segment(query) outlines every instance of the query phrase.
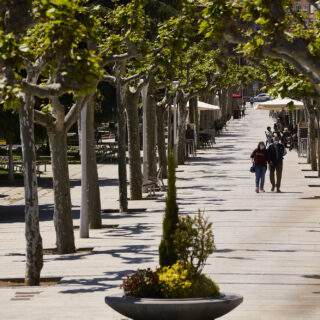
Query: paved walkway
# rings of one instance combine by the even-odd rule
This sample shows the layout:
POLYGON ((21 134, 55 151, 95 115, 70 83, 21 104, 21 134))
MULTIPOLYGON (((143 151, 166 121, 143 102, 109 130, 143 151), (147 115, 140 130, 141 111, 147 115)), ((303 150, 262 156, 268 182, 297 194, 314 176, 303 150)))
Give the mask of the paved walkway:
MULTIPOLYGON (((215 149, 201 152, 197 160, 179 168, 177 184, 181 212, 193 212, 204 208, 214 227, 217 250, 209 260, 205 271, 219 283, 222 291, 239 293, 244 296, 244 304, 223 319, 230 320, 245 320, 320 319, 320 224, 319 200, 313 197, 319 195, 320 183, 313 172, 305 171, 308 166, 292 152, 286 157, 282 194, 254 194, 253 177, 249 172, 249 156, 259 139, 264 139, 264 129, 271 121, 266 113, 249 110, 247 118, 232 121, 223 136, 218 139, 215 149)), ((97 319, 119 320, 123 318, 104 305, 104 295, 121 292, 118 287, 122 276, 133 269, 157 265, 157 249, 160 239, 164 197, 154 200, 130 202, 130 206, 136 208, 147 208, 127 215, 115 213, 104 213, 104 223, 118 227, 92 231, 90 239, 79 239, 76 229, 77 247, 94 247, 94 253, 85 252, 64 256, 46 255, 42 276, 59 276, 64 278, 57 286, 34 288, 0 288, 0 319, 42 319, 97 319)), ((22 188, 0 188, 0 277, 24 277, 24 237, 22 188), (15 222, 5 221, 9 215, 14 215, 15 222), (14 205, 9 209, 8 204, 14 205)), ((104 165, 99 168, 103 208, 117 208, 116 173, 115 165, 104 165)), ((52 192, 44 183, 40 191, 40 203, 42 207, 41 230, 46 248, 54 246, 53 224, 47 211, 52 210, 52 192)), ((80 201, 79 166, 71 166, 73 204, 77 217, 80 201)))

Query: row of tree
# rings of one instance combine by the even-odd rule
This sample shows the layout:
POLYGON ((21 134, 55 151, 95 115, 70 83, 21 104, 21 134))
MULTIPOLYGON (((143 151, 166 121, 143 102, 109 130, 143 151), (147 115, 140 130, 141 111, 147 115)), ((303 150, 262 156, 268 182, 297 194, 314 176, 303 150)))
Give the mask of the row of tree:
MULTIPOLYGON (((115 3, 104 1, 31 0, 5 1, 0 3, 0 36, 1 96, 4 108, 19 112, 21 141, 23 152, 25 192, 27 255, 26 284, 39 284, 42 265, 42 242, 40 234, 34 135, 34 123, 38 124, 45 128, 49 137, 53 175, 54 203, 54 221, 58 253, 71 253, 75 251, 69 180, 67 150, 67 133, 77 121, 80 134, 80 144, 82 172, 82 194, 80 236, 89 237, 89 228, 101 228, 100 201, 98 177, 94 147, 94 115, 95 97, 99 83, 105 81, 110 83, 116 88, 118 135, 119 211, 124 212, 128 210, 126 152, 126 135, 128 130, 128 141, 130 182, 130 199, 135 200, 142 199, 142 177, 153 178, 156 174, 158 157, 160 166, 166 173, 165 116, 173 102, 179 104, 178 149, 178 164, 184 163, 185 126, 188 112, 187 104, 190 100, 190 119, 197 119, 196 98, 219 94, 224 121, 229 118, 228 96, 240 83, 245 84, 263 76, 256 62, 267 56, 289 63, 308 80, 316 93, 320 92, 320 77, 317 73, 317 25, 306 26, 303 17, 298 14, 289 15, 289 1, 244 1, 189 2, 185 1, 135 1, 115 3), (145 159, 142 173, 141 166, 138 108, 143 105, 146 129, 144 137, 145 159), (239 65, 239 55, 244 55, 246 63, 239 65), (299 52, 292 58, 292 47, 299 52), (308 30, 307 36, 300 30, 308 30)), ((168 127, 172 121, 167 120, 168 127)))

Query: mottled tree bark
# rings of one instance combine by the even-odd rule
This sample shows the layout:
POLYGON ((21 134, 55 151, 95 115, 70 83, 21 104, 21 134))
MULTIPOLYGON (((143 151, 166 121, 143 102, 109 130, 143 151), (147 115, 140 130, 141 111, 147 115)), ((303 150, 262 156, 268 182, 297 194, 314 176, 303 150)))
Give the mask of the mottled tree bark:
POLYGON ((13 183, 14 181, 14 167, 13 158, 12 147, 12 143, 13 142, 9 141, 8 156, 8 172, 9 182, 13 183))
POLYGON ((40 285, 40 273, 43 265, 42 239, 40 234, 39 217, 38 197, 37 188, 36 161, 34 133, 34 110, 33 112, 34 103, 33 98, 28 95, 24 95, 24 104, 20 110, 20 130, 22 150, 23 157, 24 171, 25 199, 25 226, 26 248, 26 264, 25 281, 26 285, 40 285))
POLYGON ((156 177, 157 171, 156 145, 156 102, 151 92, 149 90, 147 98, 147 106, 145 110, 146 114, 146 125, 145 123, 146 129, 146 146, 143 147, 147 149, 146 155, 147 159, 143 161, 146 162, 146 172, 142 172, 145 179, 151 179, 156 177))
POLYGON ((320 114, 319 110, 317 110, 315 116, 316 114, 317 128, 317 167, 318 177, 320 177, 320 114))
POLYGON ((189 104, 189 117, 190 123, 194 124, 195 130, 195 146, 198 146, 199 128, 199 121, 198 102, 198 97, 194 97, 190 99, 189 104))
POLYGON ((165 108, 162 106, 157 106, 156 112, 157 118, 157 142, 158 152, 159 162, 159 166, 162 170, 162 176, 163 178, 167 178, 167 155, 166 151, 165 132, 165 108))
POLYGON ((121 79, 121 75, 123 70, 123 65, 118 65, 116 69, 117 76, 116 79, 116 90, 117 110, 118 128, 117 126, 118 134, 118 165, 119 187, 119 212, 128 212, 127 186, 127 180, 126 157, 126 126, 125 103, 125 97, 126 85, 122 83, 121 79))
POLYGON ((309 152, 308 159, 312 170, 315 171, 317 170, 317 145, 315 127, 315 117, 314 112, 310 111, 311 106, 307 107, 308 125, 308 144, 309 142, 308 149, 308 154, 309 152))
POLYGON ((48 132, 51 152, 51 157, 53 176, 54 204, 54 222, 56 233, 56 241, 57 249, 60 254, 75 253, 75 248, 73 226, 71 207, 70 185, 69 176, 67 152, 67 133, 64 127, 56 129, 48 132))
POLYGON ((80 222, 80 237, 85 238, 89 237, 89 227, 93 229, 101 228, 102 223, 101 218, 101 206, 99 184, 95 150, 94 127, 94 99, 92 96, 81 110, 81 122, 80 126, 81 138, 80 137, 81 145, 80 149, 81 151, 81 199, 80 222))
POLYGON ((139 92, 134 92, 134 93, 127 89, 126 98, 127 101, 126 106, 127 114, 128 136, 129 163, 130 177, 130 196, 131 200, 142 200, 142 172, 141 165, 140 142, 139 124, 138 109, 139 99, 140 95, 139 92))
POLYGON ((184 164, 185 160, 186 139, 186 128, 187 110, 186 105, 187 103, 188 102, 184 101, 179 104, 178 123, 178 165, 180 165, 184 164))

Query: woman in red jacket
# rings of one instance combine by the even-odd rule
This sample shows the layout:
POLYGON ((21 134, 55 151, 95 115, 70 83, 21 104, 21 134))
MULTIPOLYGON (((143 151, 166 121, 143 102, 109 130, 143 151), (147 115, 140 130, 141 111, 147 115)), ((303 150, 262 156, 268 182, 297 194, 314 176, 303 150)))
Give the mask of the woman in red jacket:
POLYGON ((256 191, 257 193, 261 192, 265 192, 264 188, 265 178, 266 173, 267 169, 268 156, 265 143, 263 141, 259 142, 258 147, 252 152, 251 157, 255 170, 256 191))

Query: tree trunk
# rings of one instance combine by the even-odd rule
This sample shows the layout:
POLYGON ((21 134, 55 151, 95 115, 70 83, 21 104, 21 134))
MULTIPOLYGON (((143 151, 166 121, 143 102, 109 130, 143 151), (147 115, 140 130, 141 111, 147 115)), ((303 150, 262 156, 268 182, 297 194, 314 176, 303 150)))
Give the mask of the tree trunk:
POLYGON ((72 216, 71 207, 70 185, 68 168, 67 147, 67 135, 65 129, 55 130, 48 132, 50 144, 53 176, 54 204, 54 222, 56 233, 56 242, 58 253, 62 254, 73 253, 75 252, 75 248, 72 216))
POLYGON ((165 131, 165 111, 163 107, 162 106, 158 106, 156 107, 157 115, 157 144, 158 148, 159 166, 162 170, 162 176, 163 178, 167 178, 167 156, 166 152, 165 131))
POLYGON ((317 129, 317 165, 318 177, 320 177, 320 125, 319 110, 317 110, 316 113, 317 129))
POLYGON ((80 223, 80 238, 89 238, 89 225, 91 229, 98 229, 102 227, 101 214, 101 205, 99 184, 95 150, 94 127, 94 99, 92 96, 81 110, 80 125, 81 138, 78 140, 82 143, 80 147, 81 153, 81 200, 80 223))
POLYGON ((180 165, 184 164, 185 160, 186 139, 186 122, 187 116, 186 103, 181 103, 179 106, 179 111, 178 118, 179 116, 178 123, 178 165, 180 165))
POLYGON ((146 122, 145 124, 146 128, 146 145, 143 147, 146 148, 146 159, 143 160, 146 165, 144 169, 143 175, 145 179, 151 179, 156 177, 157 173, 156 145, 156 102, 153 96, 149 92, 147 98, 147 106, 144 111, 146 112, 145 118, 146 122))
POLYGON ((119 212, 128 212, 127 185, 127 180, 126 157, 126 127, 125 104, 125 86, 121 82, 120 75, 118 75, 117 79, 116 88, 117 108, 118 128, 117 126, 118 134, 118 164, 119 186, 119 212))
POLYGON ((318 177, 320 177, 320 136, 318 132, 317 141, 317 165, 318 177))
POLYGON ((37 188, 36 157, 35 151, 34 128, 34 115, 33 106, 34 102, 32 97, 26 94, 24 104, 20 110, 20 130, 22 150, 24 170, 25 210, 25 226, 26 248, 26 264, 25 281, 26 285, 40 285, 40 273, 43 266, 43 262, 42 239, 40 234, 39 217, 38 197, 37 188))
POLYGON ((199 120, 198 103, 198 99, 196 96, 195 98, 191 98, 189 102, 190 109, 189 110, 190 114, 189 119, 191 124, 192 123, 194 126, 194 134, 195 146, 198 146, 199 127, 199 120))
POLYGON ((12 145, 11 141, 9 141, 8 158, 8 172, 9 182, 12 183, 14 182, 14 164, 13 160, 12 145))
POLYGON ((173 132, 172 115, 172 110, 171 105, 169 105, 167 113, 167 128, 168 134, 167 149, 167 153, 168 155, 168 151, 171 147, 172 151, 174 147, 173 136, 173 132))
POLYGON ((308 129, 309 139, 308 138, 309 144, 309 153, 311 168, 314 171, 318 170, 317 169, 317 153, 316 149, 317 145, 316 141, 315 124, 314 115, 313 113, 309 113, 308 125, 308 129))
POLYGON ((133 93, 128 90, 126 98, 127 100, 126 106, 127 112, 128 138, 129 159, 130 179, 130 196, 131 200, 142 200, 142 175, 141 164, 140 143, 139 120, 138 111, 139 93, 133 93))

